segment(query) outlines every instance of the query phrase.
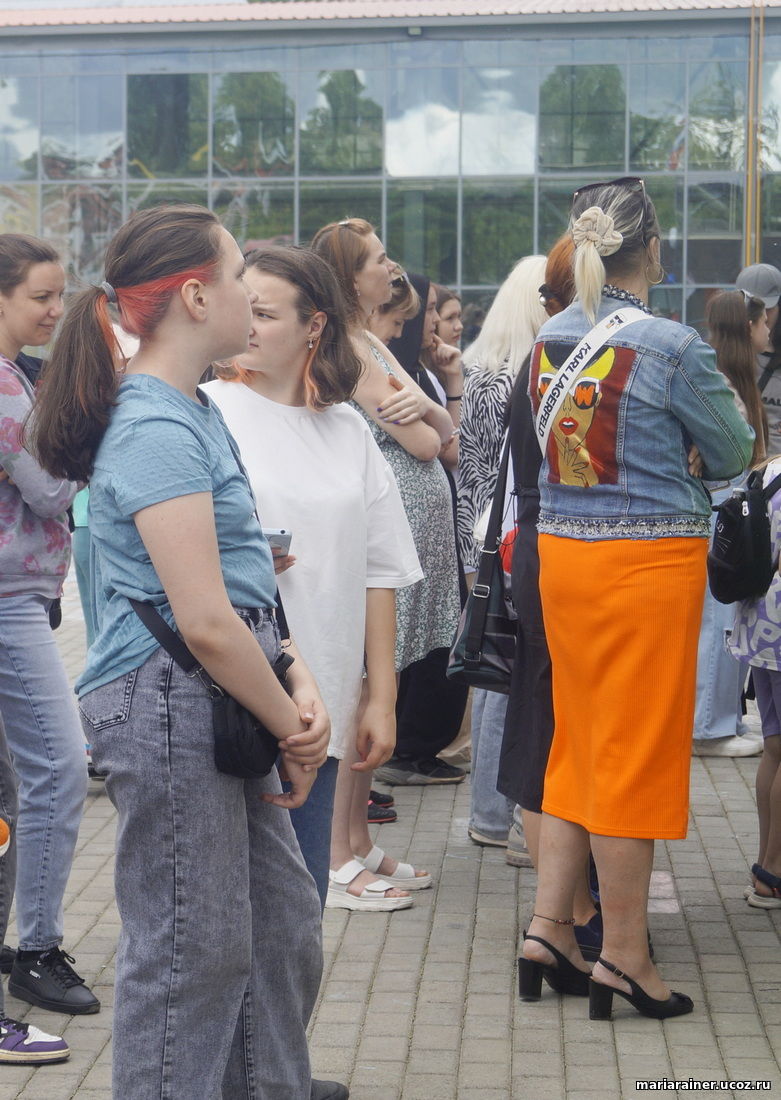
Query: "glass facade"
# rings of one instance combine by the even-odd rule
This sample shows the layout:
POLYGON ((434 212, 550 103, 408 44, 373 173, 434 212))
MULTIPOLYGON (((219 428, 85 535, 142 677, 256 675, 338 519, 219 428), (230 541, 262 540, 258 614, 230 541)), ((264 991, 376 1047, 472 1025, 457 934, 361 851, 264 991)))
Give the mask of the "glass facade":
MULTIPOLYGON (((376 30, 370 38, 311 46, 294 33, 273 42, 261 31, 157 36, 136 49, 128 36, 94 37, 85 48, 64 49, 63 38, 23 42, 0 58, 0 229, 41 233, 60 247, 75 281, 99 279, 105 243, 130 211, 162 201, 191 200, 211 206, 242 244, 307 241, 324 222, 355 214, 376 223, 392 257, 462 291, 467 301, 488 301, 517 258, 548 249, 565 228, 571 192, 583 183, 616 175, 642 174, 661 217, 666 282, 652 293, 658 311, 698 324, 712 289, 731 284, 742 264, 749 27, 717 24, 709 37, 701 17, 695 37, 682 26, 661 38, 658 25, 632 25, 632 36, 579 37, 575 24, 546 33, 507 25, 492 35, 489 26, 414 37, 376 30)), ((769 19, 762 68, 762 258, 781 265, 781 34, 769 19)))

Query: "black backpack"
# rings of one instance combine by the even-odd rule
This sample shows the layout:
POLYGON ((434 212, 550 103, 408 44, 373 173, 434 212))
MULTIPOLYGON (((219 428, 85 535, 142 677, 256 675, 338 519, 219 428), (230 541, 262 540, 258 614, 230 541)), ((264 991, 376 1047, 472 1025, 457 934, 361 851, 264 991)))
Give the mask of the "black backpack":
POLYGON ((768 512, 768 502, 781 487, 781 474, 776 477, 763 489, 762 483, 763 475, 761 471, 752 471, 743 487, 736 489, 730 497, 712 510, 716 513, 716 522, 707 561, 708 579, 711 593, 718 602, 727 604, 764 595, 768 590, 777 564, 772 555, 770 522, 768 512))

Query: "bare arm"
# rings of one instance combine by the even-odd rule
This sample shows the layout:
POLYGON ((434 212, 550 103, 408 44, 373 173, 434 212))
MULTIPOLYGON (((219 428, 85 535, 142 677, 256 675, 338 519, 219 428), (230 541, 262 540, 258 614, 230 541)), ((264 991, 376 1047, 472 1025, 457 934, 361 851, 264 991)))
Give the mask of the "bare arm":
POLYGON ((442 443, 439 433, 420 418, 406 424, 396 424, 382 418, 379 410, 382 403, 396 392, 386 371, 370 355, 361 357, 365 366, 353 397, 367 415, 410 454, 421 461, 430 461, 438 457, 442 443))
POLYGON ((357 737, 357 747, 361 760, 352 765, 352 769, 358 771, 371 771, 389 759, 395 747, 396 735, 395 707, 396 701, 395 649, 396 625, 395 589, 368 588, 366 594, 365 654, 367 674, 368 700, 360 718, 357 737))
POLYGON ((211 493, 197 493, 162 502, 140 510, 133 518, 171 605, 177 625, 188 647, 212 678, 254 714, 280 741, 285 763, 290 765, 294 791, 284 805, 303 804, 316 771, 303 772, 304 765, 312 768, 324 760, 329 735, 322 722, 302 719, 299 707, 311 709, 316 692, 312 678, 299 656, 289 674, 293 697, 287 695, 250 631, 232 609, 221 572, 211 493))

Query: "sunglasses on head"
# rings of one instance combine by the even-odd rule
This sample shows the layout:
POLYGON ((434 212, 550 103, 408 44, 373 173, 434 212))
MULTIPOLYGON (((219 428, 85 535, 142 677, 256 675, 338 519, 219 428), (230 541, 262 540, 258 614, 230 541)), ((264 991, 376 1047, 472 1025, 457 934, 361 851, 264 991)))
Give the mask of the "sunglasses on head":
POLYGON ((606 181, 602 181, 585 185, 574 192, 572 200, 573 204, 580 198, 590 192, 607 187, 621 187, 632 193, 640 193, 642 201, 642 220, 641 227, 643 231, 642 236, 643 244, 647 246, 649 239, 645 231, 646 224, 649 220, 649 204, 644 182, 641 177, 627 176, 606 181))

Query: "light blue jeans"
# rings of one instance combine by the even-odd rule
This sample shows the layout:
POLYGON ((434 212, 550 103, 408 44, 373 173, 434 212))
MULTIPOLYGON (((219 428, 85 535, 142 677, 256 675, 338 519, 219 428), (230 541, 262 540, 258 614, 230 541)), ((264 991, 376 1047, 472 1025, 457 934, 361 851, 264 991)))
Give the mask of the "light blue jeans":
POLYGON ((16 833, 18 863, 16 879, 16 912, 20 949, 43 951, 60 944, 63 936, 63 897, 73 860, 88 782, 84 742, 73 694, 47 617, 50 601, 40 595, 28 594, 0 598, 0 709, 19 786, 19 812, 16 833))
MULTIPOLYGON (((0 945, 4 942, 14 892, 16 869, 16 825, 18 809, 16 776, 12 765, 5 734, 2 718, 0 718, 0 814, 11 827, 11 836, 9 849, 4 856, 0 857, 0 945)), ((4 1015, 4 991, 0 982, 0 1015, 4 1015)))
POLYGON ((514 803, 496 790, 508 698, 505 694, 475 688, 472 698, 471 729, 472 747, 471 798, 469 827, 493 839, 506 841, 513 818, 514 803))
MULTIPOLYGON (((287 810, 262 802, 262 794, 281 790, 276 768, 264 779, 243 780, 217 771, 213 761, 212 706, 200 680, 186 676, 160 648, 141 667, 81 697, 80 707, 96 766, 106 777, 106 790, 118 811, 115 892, 122 922, 116 965, 114 1028, 113 1097, 126 1100, 309 1100, 311 1087, 306 1028, 318 990, 322 964, 319 903, 314 883, 304 865, 287 810)), ((270 660, 279 652, 278 633, 266 618, 254 632, 270 660)))
MULTIPOLYGON (((741 715, 741 696, 747 673, 747 667, 733 657, 726 646, 725 634, 732 628, 734 617, 734 605, 724 605, 715 600, 706 586, 701 629, 698 646, 696 698, 694 725, 694 736, 697 741, 735 736, 739 731, 741 715)), ((731 486, 712 493, 713 503, 718 505, 732 493, 731 486)), ((711 519, 711 535, 715 524, 715 513, 711 519)), ((738 478, 732 484, 737 485, 744 479, 738 478)))
POLYGON ((90 547, 91 539, 89 527, 76 527, 72 533, 72 552, 75 568, 80 600, 85 626, 87 647, 91 647, 97 632, 97 626, 91 590, 90 557, 90 547))

